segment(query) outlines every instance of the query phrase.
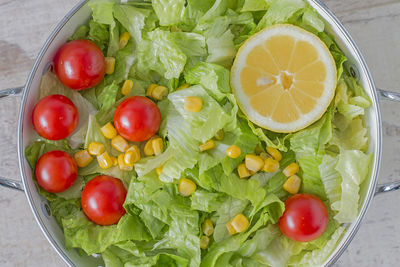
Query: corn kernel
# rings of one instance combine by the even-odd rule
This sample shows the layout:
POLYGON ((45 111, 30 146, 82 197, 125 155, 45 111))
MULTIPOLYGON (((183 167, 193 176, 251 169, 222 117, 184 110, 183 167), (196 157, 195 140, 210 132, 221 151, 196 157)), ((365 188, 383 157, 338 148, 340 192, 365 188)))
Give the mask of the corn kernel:
POLYGON ((122 87, 121 92, 122 95, 126 96, 130 94, 133 87, 133 81, 131 80, 125 80, 125 81, 122 87))
POLYGON ((209 140, 204 143, 200 145, 199 144, 199 149, 201 152, 212 149, 213 147, 214 149, 215 144, 213 140, 209 140))
POLYGON ((120 170, 125 171, 131 171, 133 168, 133 164, 129 165, 130 164, 126 164, 125 159, 125 154, 120 154, 118 157, 118 165, 120 169, 120 170))
POLYGON ((264 160, 260 157, 255 155, 249 154, 247 154, 245 158, 245 164, 247 169, 251 171, 257 172, 263 168, 264 164, 264 160))
POLYGON ((74 155, 74 157, 78 166, 80 167, 84 167, 88 165, 93 159, 90 155, 87 150, 83 150, 76 152, 74 155))
POLYGON ((288 177, 295 175, 299 170, 299 165, 296 163, 292 163, 290 164, 283 170, 283 174, 288 177))
POLYGON ((246 168, 245 163, 244 165, 243 163, 239 165, 237 169, 238 169, 238 173, 240 178, 246 178, 250 176, 251 175, 250 171, 246 168))
POLYGON ((154 155, 153 143, 153 139, 151 139, 147 141, 144 147, 144 153, 146 156, 150 156, 154 155))
POLYGON ((237 233, 236 229, 232 226, 231 221, 230 220, 227 224, 226 222, 226 227, 230 235, 233 235, 237 233))
POLYGON ((217 131, 214 137, 215 137, 216 140, 221 141, 224 139, 225 134, 223 129, 220 129, 222 130, 217 131))
POLYGON ((162 139, 158 137, 158 138, 153 139, 152 144, 152 146, 154 153, 156 156, 161 154, 162 153, 164 148, 164 144, 162 139))
POLYGON ((119 41, 119 47, 120 49, 124 48, 127 44, 130 38, 130 34, 127 32, 125 32, 121 34, 119 41))
POLYGON ((190 87, 192 85, 188 84, 184 84, 180 86, 175 90, 177 91, 185 89, 190 87))
POLYGON ((299 191, 301 184, 301 179, 296 175, 294 175, 287 179, 288 180, 284 183, 283 187, 285 190, 291 194, 297 194, 299 191))
POLYGON ((111 156, 110 156, 113 162, 113 166, 117 166, 118 165, 118 161, 117 157, 111 156))
POLYGON ((118 135, 112 139, 111 142, 112 147, 120 152, 124 152, 128 149, 129 145, 128 143, 122 136, 118 135))
POLYGON ((102 133, 107 139, 111 139, 117 136, 117 132, 115 128, 114 127, 111 122, 109 122, 100 129, 102 133))
POLYGON ((157 86, 154 88, 153 89, 151 93, 151 96, 153 99, 158 101, 163 99, 166 95, 167 96, 169 91, 167 87, 163 86, 157 86))
POLYGON ((163 168, 162 164, 161 166, 157 167, 156 170, 157 175, 160 176, 162 172, 163 168))
POLYGON ((154 89, 159 85, 156 84, 153 84, 149 85, 149 86, 146 91, 146 96, 148 97, 152 97, 152 93, 154 89))
POLYGON ((235 229, 236 233, 240 233, 246 231, 248 228, 250 223, 249 222, 247 218, 242 214, 237 214, 230 222, 230 223, 233 229, 235 229))
POLYGON ((202 229, 203 233, 207 236, 211 236, 213 234, 214 228, 213 221, 212 223, 211 219, 207 219, 203 222, 202 227, 202 229))
POLYGON ((268 159, 266 158, 270 158, 270 157, 267 153, 263 152, 262 153, 261 152, 259 156, 264 160, 268 159))
POLYGON ((92 155, 97 156, 103 153, 105 149, 104 145, 100 143, 96 142, 93 142, 89 144, 88 149, 89 154, 92 155))
POLYGON ((195 192, 197 188, 196 184, 192 181, 186 178, 182 178, 179 182, 178 186, 178 190, 181 195, 186 196, 186 197, 191 195, 195 192))
POLYGON ((229 157, 234 159, 239 157, 241 154, 241 150, 238 146, 234 145, 230 146, 226 151, 226 152, 228 156, 229 157))
POLYGON ((200 248, 203 249, 207 249, 209 244, 210 240, 208 236, 202 236, 200 239, 200 248))
POLYGON ((185 97, 185 103, 184 108, 186 111, 195 112, 200 112, 202 109, 203 102, 201 98, 199 97, 185 97))
POLYGON ((125 156, 125 160, 127 164, 133 164, 139 161, 141 158, 140 150, 138 146, 137 145, 133 145, 127 149, 126 152, 125 156), (126 156, 128 152, 130 152, 128 158, 126 156))
POLYGON ((105 73, 108 74, 113 74, 115 69, 115 58, 113 57, 106 57, 105 60, 105 73))
POLYGON ((275 148, 271 147, 267 147, 266 150, 275 160, 280 161, 282 158, 282 154, 275 148))
POLYGON ((280 166, 279 162, 272 158, 268 158, 266 159, 265 160, 263 170, 265 172, 275 172, 279 170, 280 166))
POLYGON ((99 165, 102 169, 107 169, 113 166, 113 160, 108 153, 109 152, 105 152, 100 155, 97 156, 97 160, 99 165))

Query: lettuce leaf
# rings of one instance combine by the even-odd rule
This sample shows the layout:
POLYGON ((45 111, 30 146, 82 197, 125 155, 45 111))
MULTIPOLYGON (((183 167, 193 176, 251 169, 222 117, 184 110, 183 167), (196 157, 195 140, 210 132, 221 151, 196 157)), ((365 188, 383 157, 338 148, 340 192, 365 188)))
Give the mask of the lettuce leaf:
POLYGON ((152 3, 153 8, 159 19, 159 22, 161 26, 167 26, 179 24, 182 20, 184 15, 185 9, 185 0, 153 0, 152 3))

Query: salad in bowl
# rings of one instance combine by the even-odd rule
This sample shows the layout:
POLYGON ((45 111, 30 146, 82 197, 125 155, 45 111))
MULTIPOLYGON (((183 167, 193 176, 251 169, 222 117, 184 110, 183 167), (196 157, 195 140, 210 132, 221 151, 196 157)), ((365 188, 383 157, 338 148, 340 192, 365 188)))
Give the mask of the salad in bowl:
POLYGON ((79 250, 82 254, 101 256, 107 266, 321 266, 345 234, 347 225, 356 219, 359 211, 360 186, 369 174, 372 157, 368 152, 369 140, 364 114, 371 104, 370 99, 345 66, 346 58, 333 39, 325 30, 325 24, 316 11, 303 0, 200 0, 155 0, 118 3, 107 1, 88 1, 93 17, 78 29, 58 50, 51 65, 41 80, 38 100, 32 112, 32 123, 37 135, 34 142, 26 148, 25 155, 32 169, 39 193, 47 199, 51 210, 63 231, 67 248, 79 250))

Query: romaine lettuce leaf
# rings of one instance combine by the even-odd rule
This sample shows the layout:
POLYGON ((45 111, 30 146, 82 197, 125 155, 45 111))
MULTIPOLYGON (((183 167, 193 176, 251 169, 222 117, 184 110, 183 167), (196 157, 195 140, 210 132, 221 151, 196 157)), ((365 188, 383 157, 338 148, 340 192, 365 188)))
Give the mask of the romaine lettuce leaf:
POLYGON ((152 3, 153 8, 158 17, 160 22, 159 22, 161 26, 167 26, 179 24, 182 20, 184 16, 185 8, 185 0, 153 0, 152 3))

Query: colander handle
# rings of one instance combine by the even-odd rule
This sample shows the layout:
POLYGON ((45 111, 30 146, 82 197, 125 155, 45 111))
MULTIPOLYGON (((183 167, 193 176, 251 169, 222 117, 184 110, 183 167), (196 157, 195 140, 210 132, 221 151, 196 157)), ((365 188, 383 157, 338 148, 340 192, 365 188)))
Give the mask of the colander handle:
MULTIPOLYGON (((385 193, 395 191, 400 189, 400 181, 384 184, 379 184, 376 189, 375 194, 376 195, 383 193, 385 193)), ((387 91, 386 90, 378 89, 378 91, 379 95, 382 100, 388 100, 398 102, 400 102, 400 93, 387 91)))
MULTIPOLYGON (((14 189, 20 191, 24 191, 22 182, 10 179, 4 178, 5 177, 0 177, 0 186, 6 187, 7 188, 14 189)), ((24 88, 25 87, 18 87, 16 88, 12 88, 4 90, 0 90, 0 99, 3 98, 11 96, 16 96, 21 94, 24 88)))

